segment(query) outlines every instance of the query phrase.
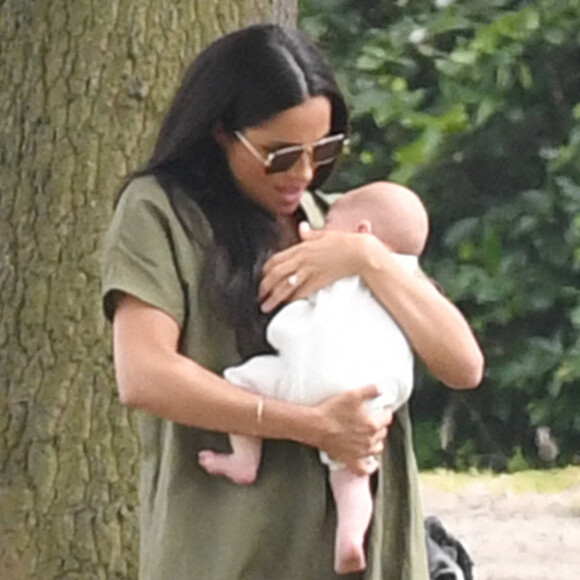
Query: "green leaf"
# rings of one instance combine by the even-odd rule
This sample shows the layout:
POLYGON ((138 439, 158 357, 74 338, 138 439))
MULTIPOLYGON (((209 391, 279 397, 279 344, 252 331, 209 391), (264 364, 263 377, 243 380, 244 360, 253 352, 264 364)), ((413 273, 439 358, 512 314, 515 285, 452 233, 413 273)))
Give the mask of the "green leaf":
POLYGON ((465 48, 461 48, 452 52, 449 56, 449 61, 456 64, 465 65, 474 65, 477 60, 477 54, 475 51, 465 48))
POLYGON ((493 228, 489 226, 485 228, 483 243, 483 258, 484 264, 487 270, 494 274, 497 274, 501 263, 502 255, 502 246, 500 238, 497 231, 493 228))
POLYGON ((394 155, 395 160, 402 165, 418 166, 427 163, 442 140, 441 132, 436 128, 426 128, 413 142, 397 150, 394 155))
POLYGON ((517 67, 517 72, 519 80, 523 88, 527 90, 533 86, 533 77, 530 68, 524 63, 520 63, 517 67))
POLYGON ((479 127, 483 125, 489 121, 489 119, 501 109, 497 100, 490 97, 484 97, 477 107, 475 118, 475 125, 479 127))

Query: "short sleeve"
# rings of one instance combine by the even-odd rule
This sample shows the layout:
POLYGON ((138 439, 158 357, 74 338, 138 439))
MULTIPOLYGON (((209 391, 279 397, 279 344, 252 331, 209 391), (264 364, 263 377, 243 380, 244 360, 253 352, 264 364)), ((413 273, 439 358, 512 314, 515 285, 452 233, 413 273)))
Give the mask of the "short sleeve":
POLYGON ((116 304, 116 297, 119 292, 131 295, 169 314, 182 328, 185 314, 184 292, 175 251, 176 244, 175 235, 179 224, 167 197, 154 178, 140 178, 131 183, 122 195, 104 239, 102 271, 102 290, 104 311, 108 319, 112 320, 116 304))

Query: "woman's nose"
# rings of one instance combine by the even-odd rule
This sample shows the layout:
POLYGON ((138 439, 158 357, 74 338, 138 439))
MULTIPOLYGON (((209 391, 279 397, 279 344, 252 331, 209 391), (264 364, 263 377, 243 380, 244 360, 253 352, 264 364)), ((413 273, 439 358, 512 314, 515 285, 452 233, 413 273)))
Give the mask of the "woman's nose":
POLYGON ((308 150, 304 150, 299 158, 293 166, 287 171, 294 179, 310 183, 314 175, 315 170, 315 166, 312 160, 312 154, 308 150))

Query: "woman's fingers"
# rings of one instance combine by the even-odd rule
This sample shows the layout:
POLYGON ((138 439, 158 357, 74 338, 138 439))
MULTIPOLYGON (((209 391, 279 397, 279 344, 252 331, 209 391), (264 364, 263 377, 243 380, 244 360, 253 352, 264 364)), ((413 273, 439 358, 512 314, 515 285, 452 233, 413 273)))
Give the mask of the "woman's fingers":
POLYGON ((269 312, 273 310, 283 303, 298 299, 305 298, 320 288, 314 286, 310 268, 306 266, 300 266, 296 260, 290 261, 282 265, 276 270, 272 270, 267 274, 263 278, 259 288, 259 300, 261 303, 261 308, 263 312, 269 312))
POLYGON ((298 243, 294 245, 275 253, 267 259, 262 269, 263 283, 271 282, 281 277, 291 274, 294 270, 302 261, 301 255, 304 249, 304 243, 298 243))
POLYGON ((361 474, 374 471, 362 461, 369 456, 378 456, 383 452, 389 425, 393 418, 391 409, 378 408, 369 412, 366 402, 375 398, 379 395, 379 389, 374 385, 368 385, 357 389, 351 390, 332 397, 321 403, 325 414, 329 420, 329 431, 318 446, 328 453, 331 457, 343 462, 361 474))
POLYGON ((277 298, 289 295, 299 287, 301 283, 301 277, 299 271, 299 264, 295 255, 295 250, 296 246, 275 254, 267 261, 262 270, 262 278, 259 286, 258 295, 259 302, 263 302, 271 297, 277 298))
POLYGON ((347 462, 345 464, 349 469, 358 475, 362 476, 366 475, 370 475, 374 473, 379 467, 379 462, 376 457, 370 456, 359 458, 353 461, 347 462))
POLYGON ((383 451, 384 447, 384 441, 388 434, 388 427, 383 427, 377 431, 375 438, 372 444, 376 447, 380 447, 377 451, 373 451, 373 453, 379 453, 383 451))
POLYGON ((381 391, 376 384, 370 384, 365 386, 364 386, 357 389, 356 388, 354 392, 358 394, 363 401, 373 399, 377 397, 381 394, 381 391))
POLYGON ((300 226, 299 231, 302 241, 295 245, 271 256, 264 265, 258 295, 263 311, 270 312, 285 301, 305 297, 339 279, 357 273, 364 253, 363 249, 367 244, 364 240, 373 236, 321 230, 310 231, 306 226, 300 226), (297 285, 288 284, 288 280, 297 282, 297 285))
POLYGON ((260 287, 259 297, 261 310, 266 313, 274 310, 277 306, 294 298, 301 290, 304 285, 304 279, 299 271, 292 271, 288 268, 282 273, 278 273, 269 280, 264 279, 260 287))
POLYGON ((394 417, 392 408, 388 407, 383 407, 382 409, 374 411, 374 413, 377 417, 382 427, 386 429, 390 426, 392 422, 394 417))
MULTIPOLYGON (((373 408, 372 413, 373 418, 377 421, 381 429, 389 426, 393 419, 393 413, 391 407, 382 407, 378 408, 373 408)), ((371 384, 356 390, 362 401, 366 401, 370 402, 375 399, 381 396, 381 391, 377 385, 371 384)), ((387 435, 385 430, 385 434, 382 438, 387 435)))
POLYGON ((384 449, 384 439, 381 439, 381 440, 373 444, 371 448, 371 455, 378 455, 382 453, 384 449))

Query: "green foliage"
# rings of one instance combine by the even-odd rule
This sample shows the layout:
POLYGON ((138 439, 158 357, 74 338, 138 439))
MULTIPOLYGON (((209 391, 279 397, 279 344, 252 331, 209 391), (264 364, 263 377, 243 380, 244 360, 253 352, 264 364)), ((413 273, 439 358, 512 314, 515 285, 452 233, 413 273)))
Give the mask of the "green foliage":
POLYGON ((518 445, 515 449, 507 464, 507 471, 510 473, 514 473, 522 471, 528 471, 531 467, 527 460, 522 452, 521 448, 518 445))
POLYGON ((458 448, 455 454, 454 463, 453 467, 461 471, 467 470, 471 468, 479 469, 482 467, 481 462, 481 458, 478 452, 475 444, 472 439, 466 439, 458 448))
POLYGON ((443 460, 443 454, 439 442, 439 426, 437 421, 432 420, 419 421, 414 424, 414 435, 416 456, 418 464, 421 469, 432 469, 440 465, 443 460))
MULTIPOLYGON (((369 180, 386 178, 406 184, 420 193, 432 216, 432 234, 424 266, 468 317, 486 353, 488 369, 484 386, 476 399, 479 417, 495 434, 510 457, 532 458, 535 426, 550 425, 566 457, 580 447, 580 167, 580 6, 576 0, 492 1, 412 0, 310 0, 302 2, 302 27, 316 37, 334 63, 353 109, 352 153, 330 187, 347 188, 369 180)), ((475 433, 465 433, 459 464, 486 452, 475 433)))

